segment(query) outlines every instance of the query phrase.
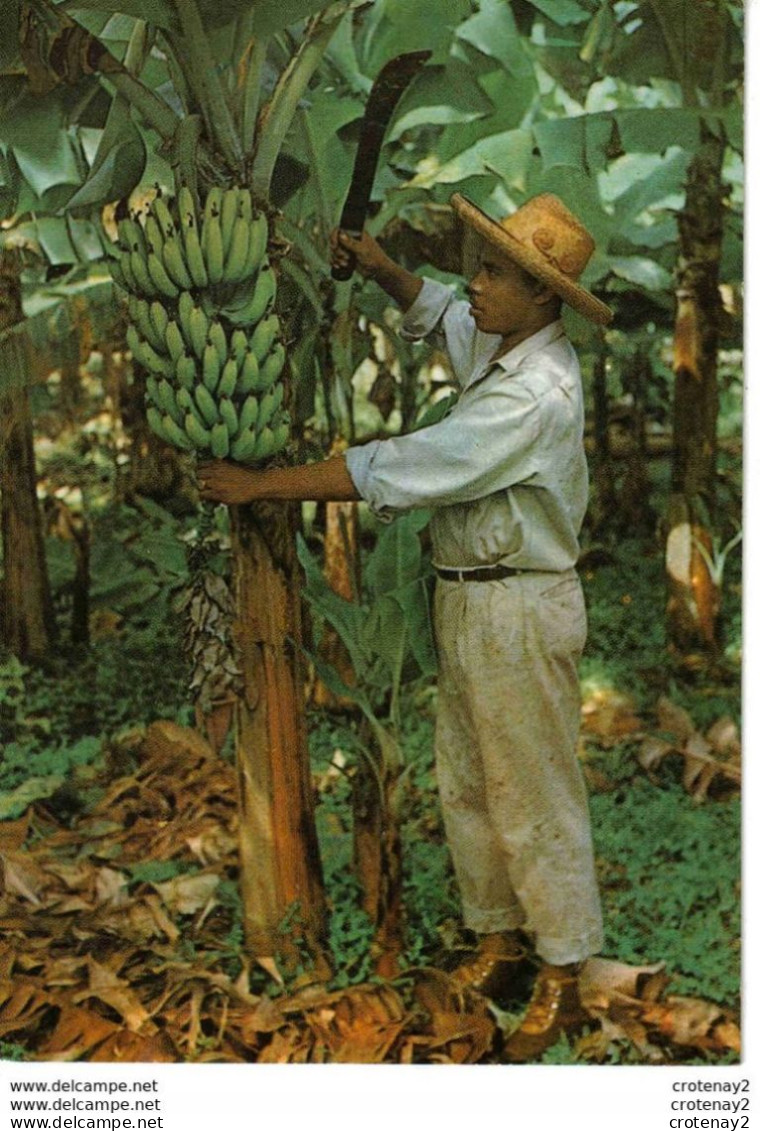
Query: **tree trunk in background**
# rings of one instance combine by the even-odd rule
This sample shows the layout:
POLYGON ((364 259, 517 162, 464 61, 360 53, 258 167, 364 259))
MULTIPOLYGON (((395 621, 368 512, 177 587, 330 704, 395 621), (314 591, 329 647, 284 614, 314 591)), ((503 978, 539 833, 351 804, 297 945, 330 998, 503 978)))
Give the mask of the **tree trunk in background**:
POLYGON ((301 946, 313 957, 320 957, 326 934, 326 912, 317 840, 305 721, 303 665, 299 647, 301 637, 300 578, 295 551, 294 534, 297 510, 292 506, 259 504, 251 507, 230 507, 234 591, 236 612, 235 634, 244 686, 237 708, 236 748, 239 781, 241 882, 247 950, 255 957, 276 957, 285 970, 294 970, 303 958, 301 946))
MULTIPOLYGON (((359 533, 358 506, 357 502, 328 502, 325 507, 324 567, 325 579, 335 593, 349 602, 358 600, 359 557, 358 548, 359 533)), ((335 669, 341 680, 349 687, 357 682, 348 650, 335 629, 328 622, 324 627, 319 645, 319 659, 335 669)), ((317 675, 312 693, 313 707, 352 712, 356 709, 353 701, 334 694, 317 675)))
MULTIPOLYGON (((0 393, 0 520, 2 536, 4 574, 0 607, 0 643, 21 660, 38 661, 46 656, 55 633, 54 615, 46 568, 40 513, 37 500, 32 421, 26 385, 19 370, 26 365, 25 350, 18 339, 11 339, 1 353, 7 391, 0 393)), ((16 254, 7 250, 0 253, 0 332, 23 321, 19 266, 16 254)))
POLYGON ((713 517, 715 498, 718 409, 717 359, 721 324, 724 314, 719 288, 725 188, 721 179, 724 143, 705 130, 701 146, 691 162, 687 180, 685 205, 679 217, 680 248, 676 276, 677 312, 674 339, 674 449, 666 563, 668 587, 667 626, 669 641, 679 652, 715 647, 719 593, 704 557, 713 551, 708 527, 713 517))

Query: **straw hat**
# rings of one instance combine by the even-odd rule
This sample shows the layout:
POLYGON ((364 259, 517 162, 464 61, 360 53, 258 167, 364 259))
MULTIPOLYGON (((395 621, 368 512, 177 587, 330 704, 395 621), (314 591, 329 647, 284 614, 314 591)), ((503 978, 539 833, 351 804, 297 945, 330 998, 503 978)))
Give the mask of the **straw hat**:
POLYGON ((532 198, 510 215, 499 222, 494 221, 471 202, 459 194, 452 195, 451 204, 462 219, 490 243, 558 294, 567 303, 591 321, 604 324, 612 320, 613 311, 577 282, 590 258, 595 246, 594 241, 587 230, 556 196, 546 193, 532 198))

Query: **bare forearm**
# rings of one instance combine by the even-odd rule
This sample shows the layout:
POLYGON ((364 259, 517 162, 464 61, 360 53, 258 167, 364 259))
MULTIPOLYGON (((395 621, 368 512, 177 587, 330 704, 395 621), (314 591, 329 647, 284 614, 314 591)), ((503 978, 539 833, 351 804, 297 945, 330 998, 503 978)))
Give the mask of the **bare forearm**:
POLYGON ((201 464, 198 469, 198 481, 201 494, 204 498, 228 504, 241 504, 263 500, 296 501, 339 501, 356 500, 360 498, 348 471, 345 458, 341 455, 317 463, 288 467, 256 470, 225 461, 215 461, 201 464))
POLYGON ((332 263, 335 268, 348 266, 352 255, 361 274, 375 281, 399 306, 403 312, 409 309, 415 300, 422 286, 422 280, 391 259, 375 239, 366 232, 357 237, 347 232, 335 229, 331 236, 332 263))
POLYGON ((423 280, 410 272, 386 255, 385 262, 380 263, 372 276, 378 284, 398 305, 403 312, 407 311, 414 303, 423 285, 423 280))

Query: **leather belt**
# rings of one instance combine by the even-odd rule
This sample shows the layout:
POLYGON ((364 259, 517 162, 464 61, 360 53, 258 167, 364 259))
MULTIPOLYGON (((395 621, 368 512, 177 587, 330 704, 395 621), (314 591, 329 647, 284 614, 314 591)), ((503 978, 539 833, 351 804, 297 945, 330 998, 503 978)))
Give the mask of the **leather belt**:
POLYGON ((437 576, 444 580, 451 581, 469 581, 484 582, 503 579, 523 574, 527 571, 502 565, 462 570, 434 567, 437 576))

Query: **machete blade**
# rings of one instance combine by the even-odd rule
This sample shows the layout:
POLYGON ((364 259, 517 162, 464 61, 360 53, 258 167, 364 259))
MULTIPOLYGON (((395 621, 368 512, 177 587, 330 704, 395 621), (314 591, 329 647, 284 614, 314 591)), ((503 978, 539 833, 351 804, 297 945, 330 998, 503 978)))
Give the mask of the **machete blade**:
MULTIPOLYGON (((432 54, 428 49, 397 56, 385 64, 375 79, 366 105, 352 177, 339 224, 340 229, 354 235, 360 235, 366 219, 373 183, 385 132, 399 99, 419 70, 432 54)), ((332 278, 343 281, 350 278, 355 266, 355 259, 343 268, 333 268, 332 278)))

